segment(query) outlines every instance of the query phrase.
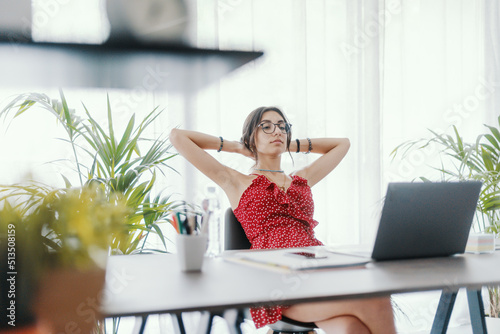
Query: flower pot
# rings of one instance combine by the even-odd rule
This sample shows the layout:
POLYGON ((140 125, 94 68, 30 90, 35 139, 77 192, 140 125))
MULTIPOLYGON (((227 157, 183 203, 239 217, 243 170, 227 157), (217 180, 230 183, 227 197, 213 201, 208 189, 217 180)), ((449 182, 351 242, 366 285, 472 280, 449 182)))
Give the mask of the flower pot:
POLYGON ((42 277, 34 304, 35 313, 39 327, 42 333, 90 333, 96 325, 98 319, 102 319, 100 312, 100 307, 105 278, 105 270, 98 268, 94 268, 84 271, 80 271, 76 269, 60 269, 50 270, 42 277))

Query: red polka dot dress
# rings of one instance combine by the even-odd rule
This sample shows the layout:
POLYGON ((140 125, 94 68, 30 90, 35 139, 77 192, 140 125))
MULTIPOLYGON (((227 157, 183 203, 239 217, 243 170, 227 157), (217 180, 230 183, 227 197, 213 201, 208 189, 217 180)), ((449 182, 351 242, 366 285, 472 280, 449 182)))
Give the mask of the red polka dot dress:
MULTIPOLYGON (((290 186, 285 192, 263 175, 258 175, 243 193, 240 199, 238 206, 233 212, 242 226, 251 244, 251 249, 265 249, 280 248, 301 247, 323 245, 320 241, 315 238, 313 228, 319 223, 313 219, 314 207, 311 190, 304 178, 294 175, 290 186)), ((277 321, 281 319, 282 311, 282 306, 250 308, 250 310, 255 326, 259 328, 277 321)))

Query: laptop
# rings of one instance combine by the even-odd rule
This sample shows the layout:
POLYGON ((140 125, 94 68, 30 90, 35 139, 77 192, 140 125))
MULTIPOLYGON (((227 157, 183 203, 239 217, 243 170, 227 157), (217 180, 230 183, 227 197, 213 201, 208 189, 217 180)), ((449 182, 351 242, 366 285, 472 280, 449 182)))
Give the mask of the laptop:
POLYGON ((482 183, 477 181, 459 182, 389 183, 371 258, 377 261, 431 257, 443 257, 461 253, 464 253, 477 204, 482 183))

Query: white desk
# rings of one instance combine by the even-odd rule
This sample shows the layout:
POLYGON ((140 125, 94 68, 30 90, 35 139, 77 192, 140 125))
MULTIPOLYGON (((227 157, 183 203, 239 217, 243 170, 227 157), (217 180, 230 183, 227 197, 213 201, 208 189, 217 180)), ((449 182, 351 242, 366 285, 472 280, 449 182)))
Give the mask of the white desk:
POLYGON ((474 255, 470 254, 447 258, 423 259, 372 263, 363 268, 338 269, 296 273, 286 273, 251 267, 227 262, 220 258, 207 258, 201 273, 183 273, 178 269, 175 255, 138 255, 114 256, 109 259, 107 277, 107 294, 103 307, 104 315, 109 317, 118 316, 144 316, 155 313, 176 313, 201 310, 216 311, 276 303, 285 304, 302 302, 370 297, 397 293, 432 290, 444 290, 442 300, 435 323, 437 329, 432 332, 439 332, 446 329, 454 299, 453 293, 464 286, 473 293, 483 286, 500 284, 500 251, 492 254, 474 255))

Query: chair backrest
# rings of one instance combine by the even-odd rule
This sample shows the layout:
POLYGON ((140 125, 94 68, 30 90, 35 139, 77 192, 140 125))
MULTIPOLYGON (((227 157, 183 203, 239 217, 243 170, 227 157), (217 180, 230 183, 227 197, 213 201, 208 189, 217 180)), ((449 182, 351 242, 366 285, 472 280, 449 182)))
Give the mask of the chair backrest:
POLYGON ((249 249, 251 245, 240 223, 235 216, 231 208, 228 208, 225 213, 224 232, 224 250, 249 249))

